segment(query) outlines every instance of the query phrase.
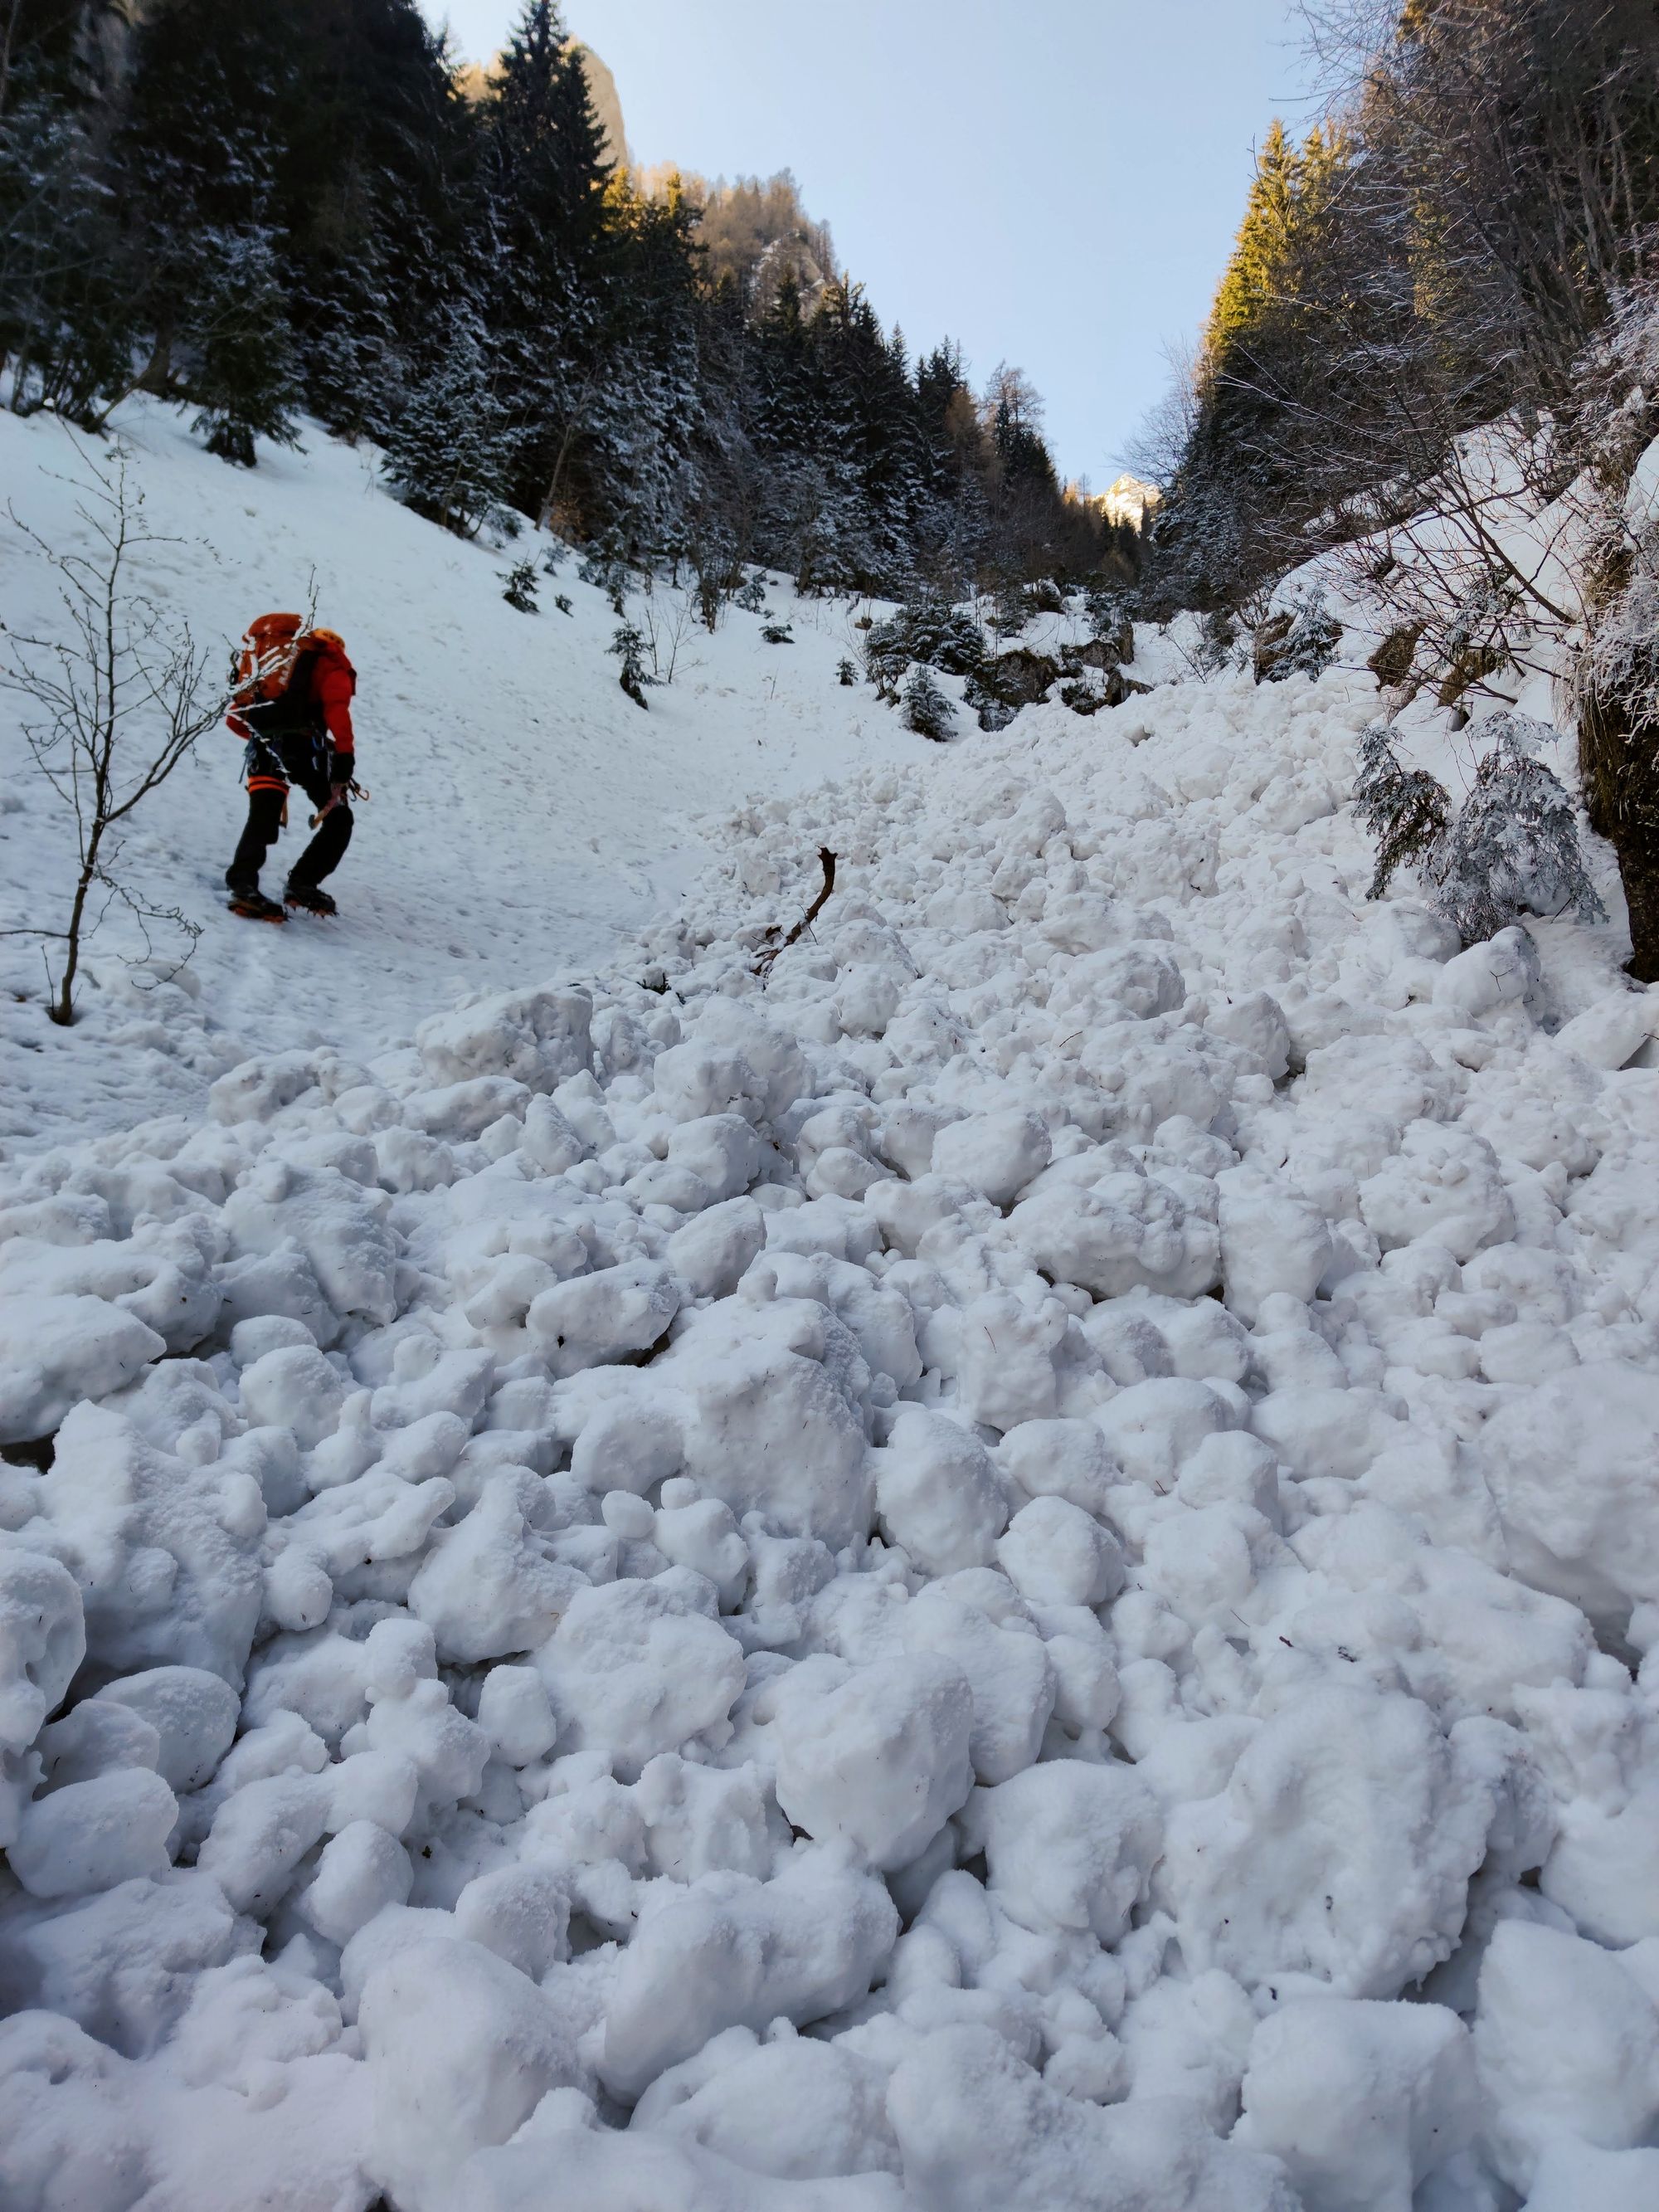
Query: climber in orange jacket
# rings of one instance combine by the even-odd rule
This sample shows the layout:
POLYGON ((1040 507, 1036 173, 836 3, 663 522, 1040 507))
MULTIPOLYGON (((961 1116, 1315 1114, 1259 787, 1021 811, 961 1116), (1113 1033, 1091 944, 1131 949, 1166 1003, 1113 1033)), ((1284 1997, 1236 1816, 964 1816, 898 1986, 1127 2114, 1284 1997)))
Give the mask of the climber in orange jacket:
POLYGON ((356 677, 337 632, 306 627, 298 615, 267 615, 252 623, 243 643, 228 726, 246 741, 245 778, 249 800, 247 821, 226 875, 232 911, 256 919, 282 922, 285 908, 261 892, 258 878, 264 860, 284 821, 290 785, 297 784, 318 808, 316 833, 289 872, 285 904, 328 916, 338 910, 322 883, 337 866, 351 839, 354 823, 350 802, 356 760, 350 708, 356 677))

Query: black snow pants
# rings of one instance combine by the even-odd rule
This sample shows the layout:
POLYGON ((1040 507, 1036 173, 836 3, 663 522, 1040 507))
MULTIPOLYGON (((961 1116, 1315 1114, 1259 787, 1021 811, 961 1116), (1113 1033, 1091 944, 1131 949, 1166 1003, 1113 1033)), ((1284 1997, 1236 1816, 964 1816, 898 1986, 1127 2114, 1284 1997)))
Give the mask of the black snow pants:
MULTIPOLYGON (((260 869, 280 830, 289 781, 298 786, 319 811, 328 804, 331 791, 332 756, 326 747, 305 736, 254 739, 250 745, 247 769, 249 809, 247 821, 224 879, 233 891, 258 889, 260 869)), ((349 799, 343 799, 329 811, 289 872, 289 884, 313 888, 337 867, 352 837, 354 821, 349 799)))

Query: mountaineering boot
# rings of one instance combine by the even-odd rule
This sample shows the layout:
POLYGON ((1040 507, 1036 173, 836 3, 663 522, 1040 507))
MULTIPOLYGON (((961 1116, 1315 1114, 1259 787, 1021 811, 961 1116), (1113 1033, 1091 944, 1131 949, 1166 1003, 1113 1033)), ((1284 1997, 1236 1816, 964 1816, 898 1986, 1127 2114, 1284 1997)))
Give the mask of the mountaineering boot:
POLYGON ((283 906, 267 897, 256 887, 232 887, 228 902, 229 911, 243 917, 266 922, 282 924, 287 920, 283 906))
POLYGON ((285 899, 288 906, 302 908, 320 917, 333 917, 338 913, 337 906, 331 896, 317 885, 290 882, 286 888, 285 899))

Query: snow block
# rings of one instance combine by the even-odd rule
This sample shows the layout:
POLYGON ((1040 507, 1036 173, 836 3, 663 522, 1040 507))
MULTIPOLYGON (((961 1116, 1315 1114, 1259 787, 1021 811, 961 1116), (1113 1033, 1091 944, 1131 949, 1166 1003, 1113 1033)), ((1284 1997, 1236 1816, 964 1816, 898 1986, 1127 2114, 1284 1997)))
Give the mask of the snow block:
POLYGON ((29 1442, 52 1433, 81 1400, 106 1396, 125 1386, 167 1349, 163 1337, 138 1316, 95 1295, 18 1296, 0 1300, 0 1443, 29 1442))
POLYGON ((459 2175, 473 2152, 511 2137, 549 2090, 581 2080, 571 2025, 533 1982, 478 1943, 458 1940, 415 1944, 372 1973, 363 1990, 358 2014, 373 2090, 372 2166, 377 2180, 406 2212, 454 2212, 459 2175))
POLYGON ((81 1405, 59 1431, 55 1462, 42 1495, 43 1514, 27 1526, 27 1538, 60 1557, 82 1585, 88 1658, 112 1674, 169 1663, 200 1668, 239 1689, 261 1608, 260 1547, 267 1515, 257 1483, 246 1473, 211 1464, 198 1467, 158 1450, 118 1413, 81 1405))
POLYGON ((480 1077, 506 1077, 538 1093, 550 1092, 561 1083, 592 1067, 592 1000, 586 993, 574 988, 550 987, 538 989, 506 992, 427 1020, 416 1031, 416 1045, 433 1085, 445 1087, 480 1077))
POLYGON ((788 1676, 775 1700, 778 1803, 787 1819, 817 1840, 843 1839, 878 1870, 890 1871, 914 1861, 966 1800, 973 1783, 969 1753, 975 1708, 967 1675, 952 1660, 935 1652, 921 1652, 855 1670, 826 1656, 804 1663, 788 1676))
POLYGON ((732 2026, 761 2029, 781 2015, 801 2027, 839 2011, 865 1995, 898 1934, 898 1914, 881 1881, 811 1853, 767 1884, 734 1874, 708 1875, 646 1918, 623 1956, 607 2009, 600 2075, 611 2093, 631 2103, 648 2083, 732 2026))

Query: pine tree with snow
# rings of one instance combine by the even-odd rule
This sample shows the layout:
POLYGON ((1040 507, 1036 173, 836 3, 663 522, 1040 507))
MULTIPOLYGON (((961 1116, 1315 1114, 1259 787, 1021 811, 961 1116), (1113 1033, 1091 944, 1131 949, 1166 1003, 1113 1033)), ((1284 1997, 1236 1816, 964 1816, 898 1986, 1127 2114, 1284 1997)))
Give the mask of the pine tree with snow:
POLYGON ((633 624, 624 623, 615 631, 609 651, 619 660, 618 683, 628 696, 640 708, 649 709, 643 686, 648 680, 644 665, 646 641, 641 631, 633 624))
POLYGON ((925 666, 919 665, 913 670, 902 695, 902 719, 906 727, 931 740, 942 743, 955 734, 956 716, 949 700, 925 666))
POLYGON ((254 466, 258 436, 287 446, 296 442, 295 411, 301 398, 296 360, 273 235, 264 225, 252 224, 215 239, 212 258, 194 301, 185 331, 197 355, 189 378, 190 393, 199 407, 193 427, 204 434, 209 451, 240 466, 254 466))
POLYGON ((119 228, 110 196, 86 161, 88 104, 77 21, 70 10, 13 9, 0 43, 4 103, 0 122, 0 354, 11 371, 10 407, 21 414, 46 402, 73 421, 96 425, 112 392, 126 388, 138 332, 132 299, 119 267, 119 228))
POLYGON ((472 538, 498 512, 505 490, 513 443, 493 388, 484 333, 477 313, 464 305, 453 309, 434 357, 417 381, 387 442, 385 466, 388 482, 404 503, 462 537, 472 538))
POLYGON ((1369 896, 1382 899, 1397 868, 1408 863, 1425 867, 1447 829, 1450 801, 1445 787, 1426 770, 1406 768, 1396 754, 1386 725, 1373 722, 1362 732, 1359 741, 1359 772, 1355 788, 1356 808, 1362 823, 1377 842, 1376 860, 1369 896))
POLYGON ((119 128, 111 135, 106 188, 123 210, 122 271, 149 350, 137 382, 161 396, 192 404, 210 451, 241 466, 253 466, 257 437, 294 443, 295 411, 303 401, 289 311, 291 271, 285 266, 276 118, 295 93, 298 64, 278 8, 244 22, 197 0, 149 15, 134 34, 131 85, 119 128))
POLYGON ((516 562, 507 574, 502 599, 517 611, 532 614, 538 612, 538 573, 535 562, 527 559, 516 562))
POLYGON ((1572 799, 1556 775, 1534 757, 1536 748, 1556 738, 1553 729, 1507 708, 1486 724, 1490 747, 1479 763, 1471 793, 1431 855, 1428 871, 1434 882, 1433 902, 1468 944, 1485 940, 1529 913, 1549 917, 1569 912, 1583 923, 1606 920, 1606 911, 1586 870, 1572 799))
POLYGON ((498 363, 498 398, 517 434, 510 475, 512 497, 544 527, 582 508, 577 471, 594 409, 606 386, 606 188, 611 172, 580 54, 568 38, 555 0, 525 0, 482 104, 482 308, 498 363))
POLYGON ((1279 682, 1297 673, 1316 679, 1335 658, 1342 635, 1341 623, 1330 612, 1323 590, 1311 586, 1293 596, 1287 605, 1258 633, 1257 681, 1279 682))

